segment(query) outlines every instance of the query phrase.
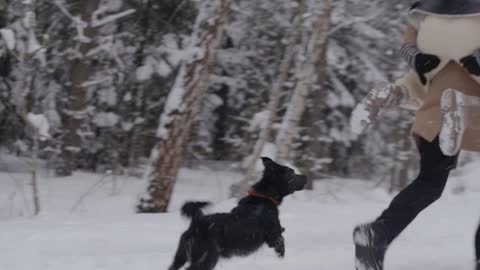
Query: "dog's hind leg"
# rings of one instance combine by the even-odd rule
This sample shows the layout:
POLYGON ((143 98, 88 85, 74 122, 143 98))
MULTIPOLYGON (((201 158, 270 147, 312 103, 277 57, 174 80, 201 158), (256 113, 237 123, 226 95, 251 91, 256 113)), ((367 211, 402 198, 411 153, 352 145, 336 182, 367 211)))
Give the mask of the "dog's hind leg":
POLYGON ((169 269, 170 270, 177 270, 184 266, 188 259, 188 254, 190 251, 191 247, 189 247, 188 242, 188 237, 186 233, 182 235, 182 236, 173 262, 169 269))
POLYGON ((213 270, 216 265, 218 261, 218 254, 212 254, 207 252, 205 256, 206 257, 201 258, 197 261, 193 262, 187 269, 188 270, 213 270))
POLYGON ((219 259, 219 253, 215 246, 212 245, 211 247, 207 248, 204 250, 196 250, 193 255, 192 258, 192 264, 186 269, 189 270, 213 270, 216 265, 219 259))

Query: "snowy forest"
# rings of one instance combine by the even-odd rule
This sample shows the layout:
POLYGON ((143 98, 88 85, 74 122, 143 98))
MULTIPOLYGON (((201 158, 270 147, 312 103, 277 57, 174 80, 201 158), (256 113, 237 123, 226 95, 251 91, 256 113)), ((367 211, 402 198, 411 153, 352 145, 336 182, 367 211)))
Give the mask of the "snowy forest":
MULTIPOLYGON (((40 268, 35 268, 16 254, 0 264, 0 269, 145 269, 153 269, 156 254, 131 255, 130 261, 110 260, 107 246, 120 245, 118 253, 129 247, 128 240, 139 253, 141 242, 166 254, 159 261, 165 266, 169 263, 179 235, 180 218, 176 211, 185 200, 208 199, 221 204, 242 196, 262 172, 260 157, 265 156, 293 167, 307 176, 309 193, 298 195, 292 205, 302 207, 301 201, 332 204, 352 203, 351 211, 367 197, 376 198, 383 204, 367 201, 358 211, 386 206, 386 199, 408 185, 418 172, 418 152, 410 131, 415 112, 399 109, 385 113, 374 127, 363 135, 355 135, 350 128, 350 117, 355 106, 378 83, 395 81, 407 71, 407 65, 399 55, 408 10, 413 1, 401 0, 160 0, 0 0, 0 220, 2 231, 20 232, 0 235, 0 250, 4 249, 2 242, 35 241, 34 248, 17 252, 33 255, 53 238, 53 248, 44 251, 62 254, 62 244, 72 236, 79 245, 71 250, 89 258, 77 265, 71 256, 37 260, 40 268), (101 239, 101 233, 90 235, 91 230, 107 230, 108 224, 134 227, 140 234, 121 241, 123 229, 114 228, 108 234, 113 240, 90 251, 86 241, 101 239), (120 218, 121 213, 159 213, 172 212, 167 221, 157 217, 120 218), (64 222, 60 215, 79 214, 75 222, 58 229, 62 237, 47 230, 64 222), (45 226, 45 232, 36 238, 28 238, 26 232, 45 226), (14 219, 41 217, 24 227, 14 219), (163 236, 155 236, 156 226, 164 227, 163 236), (153 242, 166 240, 160 251, 153 242), (56 222, 47 222, 50 213, 56 222), (75 229, 91 228, 76 234, 75 229)), ((462 223, 472 231, 478 218, 478 183, 473 185, 471 180, 478 176, 478 154, 462 154, 460 165, 467 168, 451 188, 455 195, 477 189, 476 195, 463 195, 462 211, 473 211, 462 223)), ((245 269, 252 260, 229 265, 230 269, 245 269)), ((366 221, 369 216, 359 214, 352 219, 366 221)), ((291 258, 285 269, 296 267, 291 258)), ((354 269, 343 261, 338 267, 354 269)))

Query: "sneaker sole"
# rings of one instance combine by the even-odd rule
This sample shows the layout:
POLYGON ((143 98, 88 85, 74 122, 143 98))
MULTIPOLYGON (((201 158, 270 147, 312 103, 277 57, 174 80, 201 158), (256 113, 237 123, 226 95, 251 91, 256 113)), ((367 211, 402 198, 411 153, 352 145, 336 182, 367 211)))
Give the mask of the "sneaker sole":
POLYGON ((383 262, 379 262, 376 258, 378 253, 376 248, 369 244, 367 239, 373 239, 373 235, 370 229, 365 230, 365 229, 360 228, 360 232, 354 232, 355 255, 356 259, 355 260, 355 264, 356 270, 383 270, 383 262))
POLYGON ((464 104, 464 100, 461 93, 451 89, 447 89, 442 95, 441 104, 443 115, 444 116, 442 128, 440 134, 440 147, 443 153, 448 156, 452 156, 456 155, 459 151, 461 147, 462 140, 465 130, 465 114, 463 108, 464 104))

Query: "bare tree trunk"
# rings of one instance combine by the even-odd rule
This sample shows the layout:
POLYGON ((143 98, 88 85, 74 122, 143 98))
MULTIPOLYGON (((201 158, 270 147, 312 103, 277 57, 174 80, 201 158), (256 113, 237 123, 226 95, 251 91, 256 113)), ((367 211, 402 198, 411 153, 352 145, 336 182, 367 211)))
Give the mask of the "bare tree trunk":
MULTIPOLYGON (((142 140, 142 134, 140 134, 142 130, 135 121, 139 116, 145 118, 145 113, 142 109, 142 102, 139 101, 145 99, 144 88, 146 87, 139 81, 135 78, 132 87, 131 85, 132 99, 132 113, 130 116, 134 124, 131 131, 131 135, 129 137, 129 143, 128 164, 129 170, 128 174, 131 176, 136 176, 139 172, 140 158, 143 157, 144 149, 144 140, 142 140)), ((145 50, 149 42, 152 42, 152 32, 149 12, 152 7, 152 0, 143 1, 142 9, 138 10, 138 14, 141 18, 138 22, 143 39, 139 42, 134 55, 134 62, 136 67, 144 65, 145 57, 145 50)), ((134 69, 131 73, 135 74, 134 69)))
POLYGON ((267 108, 268 114, 267 122, 265 127, 261 129, 259 136, 254 147, 254 149, 247 166, 245 175, 238 188, 233 188, 232 191, 234 192, 233 196, 237 197, 245 194, 249 186, 249 182, 253 177, 255 173, 256 164, 263 151, 265 144, 272 141, 272 130, 278 110, 282 89, 287 79, 293 60, 299 49, 301 40, 302 27, 304 20, 303 16, 306 11, 306 5, 305 0, 298 0, 298 8, 294 23, 291 29, 291 39, 285 51, 285 55, 280 65, 278 78, 272 88, 270 95, 269 103, 267 108))
POLYGON ((112 188, 111 193, 112 195, 116 195, 118 193, 119 177, 122 174, 120 156, 120 151, 121 145, 118 140, 115 136, 116 135, 112 135, 112 141, 111 156, 112 162, 111 160, 112 174, 112 188))
POLYGON ((144 213, 155 213, 167 211, 173 189, 185 149, 189 141, 193 121, 200 108, 202 101, 207 89, 210 67, 215 57, 215 53, 221 42, 224 24, 230 8, 231 0, 214 0, 202 2, 191 38, 189 52, 195 51, 195 55, 189 60, 182 63, 174 86, 167 99, 164 111, 161 117, 158 132, 159 141, 152 152, 150 169, 147 175, 149 183, 146 196, 141 198, 137 208, 137 212, 144 213))
POLYGON ((326 64, 326 54, 328 43, 328 35, 331 25, 331 16, 333 8, 333 0, 323 0, 323 14, 319 15, 318 21, 314 26, 314 30, 308 52, 306 56, 306 61, 300 70, 298 75, 299 81, 295 89, 290 103, 277 136, 276 144, 277 146, 277 160, 288 161, 293 138, 297 132, 302 115, 305 110, 307 97, 311 93, 313 86, 318 80, 320 73, 323 72, 326 64))
POLYGON ((36 20, 35 10, 36 2, 35 0, 23 1, 23 26, 25 30, 26 37, 23 39, 27 42, 23 45, 23 50, 19 52, 19 62, 20 76, 17 90, 20 94, 20 99, 19 104, 20 114, 23 119, 32 132, 32 138, 33 142, 32 151, 31 178, 30 184, 32 188, 33 212, 34 215, 38 215, 40 211, 40 202, 38 189, 37 170, 37 163, 39 147, 39 129, 32 123, 28 117, 28 109, 27 98, 32 79, 31 74, 34 63, 33 57, 36 52, 36 46, 37 46, 35 34, 36 20))
POLYGON ((139 158, 141 155, 142 151, 142 147, 140 147, 140 142, 138 139, 138 134, 137 127, 133 126, 131 134, 129 137, 128 146, 128 176, 132 176, 136 175, 136 172, 138 168, 139 162, 139 158))
POLYGON ((39 134, 38 129, 34 128, 33 142, 32 153, 32 170, 31 175, 32 173, 31 182, 33 199, 34 211, 34 215, 38 215, 40 211, 40 202, 38 186, 37 171, 37 166, 39 147, 39 134))
POLYGON ((81 138, 79 134, 81 126, 84 121, 86 105, 86 90, 84 85, 90 78, 94 71, 94 67, 86 55, 95 45, 94 39, 97 31, 92 25, 92 16, 98 7, 99 0, 85 0, 80 2, 81 18, 87 25, 83 33, 86 39, 79 41, 79 57, 75 59, 70 69, 70 86, 67 92, 67 97, 66 108, 63 114, 64 133, 63 138, 63 145, 62 149, 63 163, 61 167, 57 169, 57 174, 63 176, 70 176, 76 168, 76 155, 80 149, 81 143, 81 138))

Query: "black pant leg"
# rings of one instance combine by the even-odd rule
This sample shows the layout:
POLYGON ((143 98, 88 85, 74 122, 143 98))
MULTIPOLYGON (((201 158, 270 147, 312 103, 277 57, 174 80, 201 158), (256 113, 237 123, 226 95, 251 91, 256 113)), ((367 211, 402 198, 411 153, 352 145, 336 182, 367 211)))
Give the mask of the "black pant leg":
POLYGON ((382 224, 388 238, 389 243, 393 241, 415 218, 420 212, 439 199, 444 189, 451 170, 456 164, 457 157, 445 156, 441 151, 438 138, 431 143, 423 139, 420 141, 419 149, 421 157, 420 172, 419 176, 407 187, 396 196, 388 207, 376 221, 382 224))
POLYGON ((475 242, 475 247, 476 257, 477 263, 480 263, 480 223, 479 226, 477 230, 475 242))

